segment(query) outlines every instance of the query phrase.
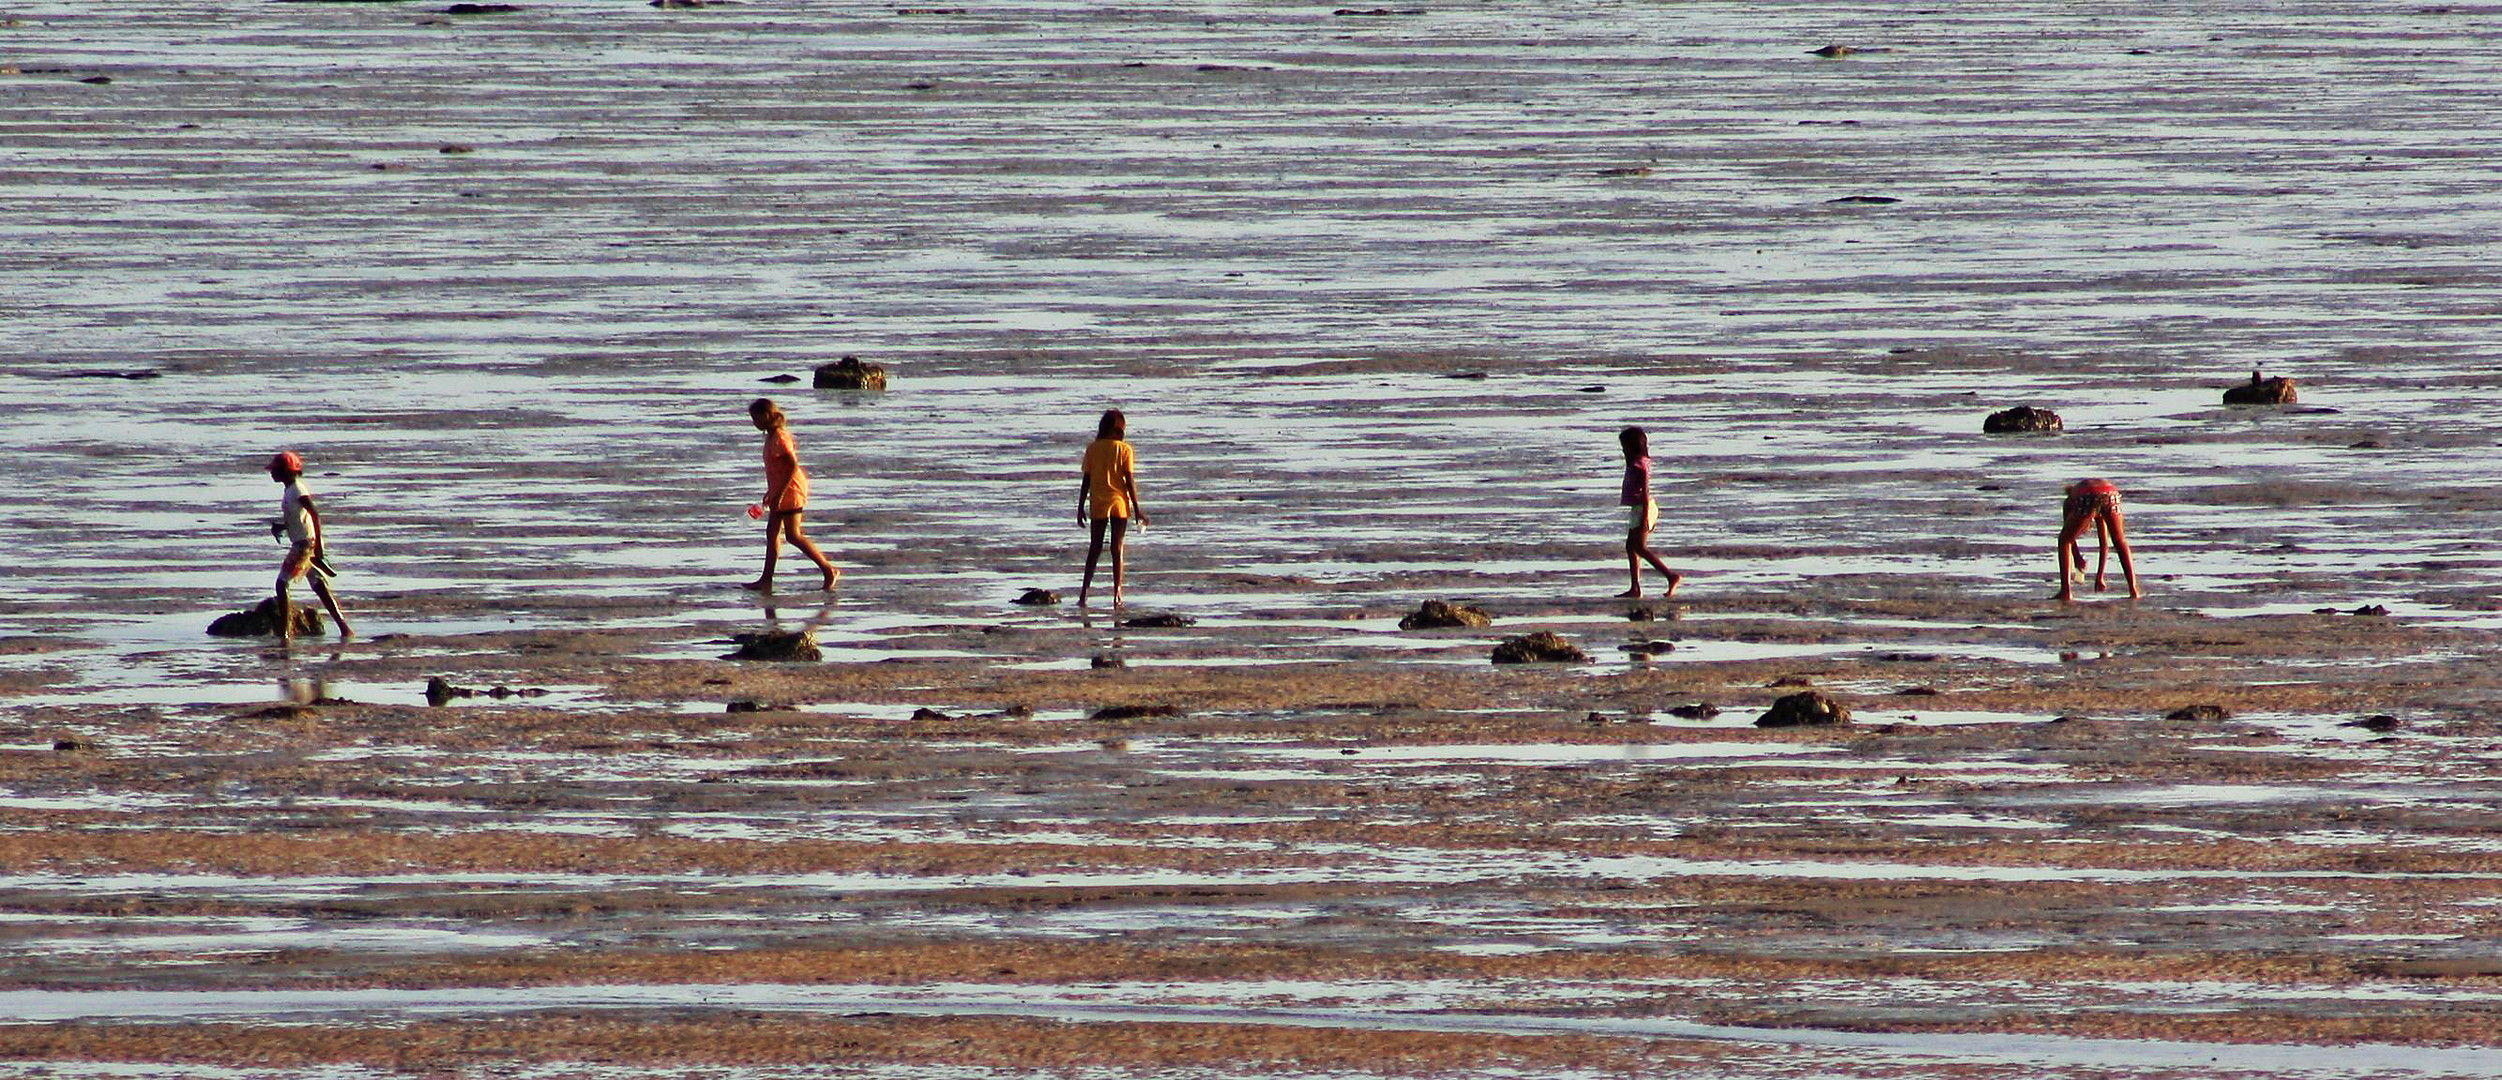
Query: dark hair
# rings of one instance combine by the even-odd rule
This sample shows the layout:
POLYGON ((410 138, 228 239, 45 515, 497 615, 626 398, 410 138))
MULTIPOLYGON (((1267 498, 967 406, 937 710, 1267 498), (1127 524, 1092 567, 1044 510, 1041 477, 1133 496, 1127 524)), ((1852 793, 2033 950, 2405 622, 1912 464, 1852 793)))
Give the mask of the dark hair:
POLYGON ((1125 417, 1120 409, 1106 409, 1099 422, 1097 437, 1118 440, 1125 439, 1125 417))
POLYGON ((781 409, 769 398, 759 398, 754 400, 749 407, 750 418, 760 421, 769 421, 770 427, 781 427, 787 422, 781 409))
POLYGON ((1620 432, 1620 443, 1629 456, 1640 457, 1647 456, 1647 435, 1643 428, 1636 426, 1628 426, 1620 432))

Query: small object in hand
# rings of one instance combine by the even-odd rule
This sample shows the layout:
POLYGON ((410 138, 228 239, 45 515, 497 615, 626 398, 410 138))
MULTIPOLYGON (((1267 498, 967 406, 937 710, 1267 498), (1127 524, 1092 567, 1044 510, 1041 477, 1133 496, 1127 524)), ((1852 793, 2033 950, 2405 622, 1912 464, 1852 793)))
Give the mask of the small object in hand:
POLYGON ((311 567, 325 578, 337 577, 337 571, 328 562, 325 554, 316 554, 309 563, 311 567))
POLYGON ((753 519, 760 519, 764 517, 764 508, 759 504, 750 504, 746 509, 747 516, 753 519))

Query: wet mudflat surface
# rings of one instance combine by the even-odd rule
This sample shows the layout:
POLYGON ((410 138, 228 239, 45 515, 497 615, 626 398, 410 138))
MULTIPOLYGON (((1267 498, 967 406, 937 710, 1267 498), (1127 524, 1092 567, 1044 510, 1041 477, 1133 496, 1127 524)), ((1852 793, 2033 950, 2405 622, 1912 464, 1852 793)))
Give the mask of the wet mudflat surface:
POLYGON ((21 497, 0 519, 0 1025, 0 1069, 209 1077, 975 1075, 2499 1075, 2502 572, 2490 168, 2492 20, 2467 8, 2209 3, 2132 16, 2039 2, 1911 11, 1829 4, 1403 8, 733 5, 690 10, 555 0, 473 17, 418 3, 18 5, 0 36, 0 469, 21 497), (255 467, 279 445, 307 455, 359 638, 282 646, 200 633, 267 590, 276 489, 255 467), (1074 592, 1073 463, 1105 405, 1128 408, 1149 510, 1125 612, 1009 604, 1027 586, 1074 592), (839 592, 749 596, 757 453, 744 402, 780 397, 816 480, 810 525, 847 573, 839 592), (2089 474, 2123 486, 2148 598, 2045 604, 2059 484, 2089 474), (1651 429, 1677 601, 1617 601, 1614 430, 1651 429), (890 366, 883 395, 765 383, 850 352, 890 366), (1848 704, 1848 728, 1765 732, 1752 718, 1803 686, 1848 704), (809 628, 821 663, 726 662, 730 633, 809 628), (1539 628, 1573 639, 1588 663, 1496 668, 1494 643, 1539 628), (2219 390, 2258 366, 2302 380, 2295 407, 2222 409, 2219 390), (1493 628, 1402 633, 1396 619, 1430 597, 1484 606, 1493 628), (2062 412, 2064 435, 1983 438, 1983 415, 2022 402, 2062 412), (430 679, 543 693, 425 703, 430 679))

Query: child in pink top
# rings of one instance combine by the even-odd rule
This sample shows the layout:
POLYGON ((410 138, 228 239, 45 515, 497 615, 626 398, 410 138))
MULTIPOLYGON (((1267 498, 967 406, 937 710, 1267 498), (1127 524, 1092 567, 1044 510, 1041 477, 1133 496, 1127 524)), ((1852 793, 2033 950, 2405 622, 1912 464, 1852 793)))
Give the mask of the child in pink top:
POLYGON ((1650 489, 1651 462, 1647 452, 1647 435, 1642 427, 1626 427, 1620 434, 1620 444, 1625 457, 1625 468, 1619 503, 1629 509, 1625 548, 1632 585, 1620 597, 1638 598, 1642 596, 1642 563, 1646 561, 1668 579, 1663 597, 1673 597, 1682 579, 1681 575, 1671 569, 1650 549, 1647 540, 1657 521, 1658 510, 1650 489))
POLYGON ((751 423, 765 435, 764 460, 768 488, 761 502, 750 509, 750 515, 767 518, 765 560, 761 576, 744 587, 769 593, 784 536, 823 573, 822 588, 832 590, 840 574, 802 531, 802 519, 808 496, 807 476, 798 459, 795 440, 788 430, 786 416, 770 399, 758 398, 750 406, 751 423))

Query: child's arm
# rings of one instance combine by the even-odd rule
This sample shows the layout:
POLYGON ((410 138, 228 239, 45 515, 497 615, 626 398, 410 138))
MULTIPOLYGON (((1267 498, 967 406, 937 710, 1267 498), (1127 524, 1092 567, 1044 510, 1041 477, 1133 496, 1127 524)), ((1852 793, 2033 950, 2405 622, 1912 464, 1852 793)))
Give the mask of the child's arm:
POLYGON ((325 531, 313 497, 308 494, 300 497, 300 504, 311 526, 313 556, 317 558, 325 554, 325 531))
POLYGON ((1143 529, 1148 523, 1148 517, 1138 496, 1134 475, 1123 477, 1127 498, 1137 524, 1143 529))
POLYGON ((1084 525, 1088 523, 1088 512, 1090 504, 1091 484, 1091 476, 1081 470, 1081 482, 1078 495, 1077 516, 1079 524, 1084 525))

